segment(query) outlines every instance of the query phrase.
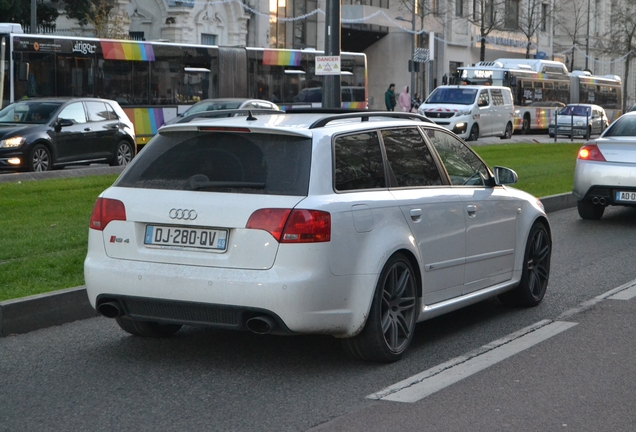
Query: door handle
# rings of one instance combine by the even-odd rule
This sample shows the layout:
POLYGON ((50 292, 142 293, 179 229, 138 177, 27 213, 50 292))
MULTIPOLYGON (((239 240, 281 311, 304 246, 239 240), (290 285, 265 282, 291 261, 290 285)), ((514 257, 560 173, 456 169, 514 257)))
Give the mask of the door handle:
POLYGON ((420 209, 411 209, 410 212, 411 219, 415 222, 419 222, 421 219, 422 214, 422 210, 420 209))
POLYGON ((469 217, 473 217, 476 215, 477 207, 476 205, 467 205, 467 212, 469 216, 469 217))

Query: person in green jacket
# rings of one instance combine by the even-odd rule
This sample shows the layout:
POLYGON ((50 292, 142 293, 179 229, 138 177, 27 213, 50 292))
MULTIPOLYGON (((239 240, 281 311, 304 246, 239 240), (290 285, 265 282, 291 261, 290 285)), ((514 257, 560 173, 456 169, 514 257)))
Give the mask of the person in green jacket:
POLYGON ((385 101, 386 109, 389 111, 394 111, 394 109, 396 105, 395 84, 391 83, 385 93, 385 101))

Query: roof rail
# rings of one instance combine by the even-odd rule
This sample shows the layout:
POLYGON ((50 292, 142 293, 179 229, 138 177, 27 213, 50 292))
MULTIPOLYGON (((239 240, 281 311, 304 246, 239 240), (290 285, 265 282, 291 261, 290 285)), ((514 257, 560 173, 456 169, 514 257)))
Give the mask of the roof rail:
POLYGON ((341 113, 364 112, 369 112, 369 109, 362 109, 340 108, 330 108, 314 107, 300 106, 296 107, 292 105, 285 108, 286 113, 303 113, 318 114, 322 113, 335 114, 341 113))
POLYGON ((249 120, 255 119, 252 114, 284 114, 284 111, 270 109, 253 108, 249 109, 231 109, 208 111, 204 111, 188 115, 176 122, 176 124, 187 123, 197 118, 215 118, 239 116, 247 116, 249 120))
POLYGON ((428 123, 434 123, 433 121, 426 117, 419 114, 406 112, 376 111, 372 111, 364 110, 366 111, 361 111, 339 114, 334 115, 322 118, 318 120, 308 127, 311 129, 322 127, 333 121, 346 119, 359 118, 363 121, 368 121, 370 117, 381 117, 417 120, 428 123))

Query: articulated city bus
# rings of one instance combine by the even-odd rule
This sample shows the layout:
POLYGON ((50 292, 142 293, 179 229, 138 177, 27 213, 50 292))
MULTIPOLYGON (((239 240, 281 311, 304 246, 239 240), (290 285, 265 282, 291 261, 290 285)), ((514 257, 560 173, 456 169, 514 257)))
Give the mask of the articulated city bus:
POLYGON ((491 62, 480 62, 470 67, 460 67, 451 79, 453 84, 490 84, 510 87, 513 93, 515 108, 515 130, 525 134, 533 130, 547 130, 549 123, 554 117, 555 111, 570 103, 587 103, 601 105, 605 110, 610 122, 622 115, 622 79, 615 75, 595 76, 587 72, 579 71, 569 72, 565 64, 556 61, 533 59, 499 59, 491 62))
MULTIPOLYGON (((0 24, 0 99, 3 105, 25 98, 52 96, 91 96, 117 100, 134 124, 139 145, 144 145, 163 123, 202 99, 235 97, 256 98, 273 101, 284 109, 292 105, 316 106, 320 104, 320 99, 307 102, 302 99, 308 91, 322 88, 322 75, 316 75, 316 57, 323 53, 313 50, 295 50, 212 46, 44 35, 24 34, 17 24, 0 24)), ((366 55, 359 53, 341 53, 341 87, 349 91, 343 92, 342 104, 343 108, 367 108, 368 93, 366 55)))

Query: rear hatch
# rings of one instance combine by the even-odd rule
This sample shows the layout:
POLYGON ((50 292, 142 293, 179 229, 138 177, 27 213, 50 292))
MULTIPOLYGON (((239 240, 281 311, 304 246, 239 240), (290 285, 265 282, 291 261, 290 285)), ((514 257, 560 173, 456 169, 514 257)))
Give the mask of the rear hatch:
POLYGON ((601 138, 596 140, 596 143, 606 161, 619 163, 634 164, 636 163, 636 138, 617 136, 615 137, 601 138))
POLYGON ((102 194, 101 199, 120 201, 123 205, 126 220, 112 220, 103 231, 103 242, 108 257, 170 264, 249 269, 267 269, 273 265, 279 244, 267 230, 246 228, 251 216, 260 209, 293 209, 307 196, 311 156, 311 138, 289 135, 236 132, 163 132, 143 150, 113 186, 102 194))

